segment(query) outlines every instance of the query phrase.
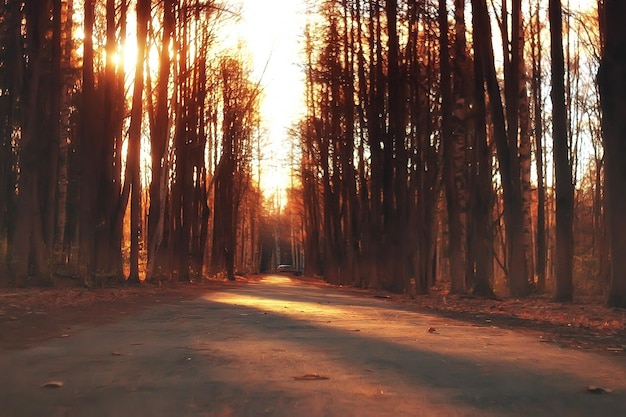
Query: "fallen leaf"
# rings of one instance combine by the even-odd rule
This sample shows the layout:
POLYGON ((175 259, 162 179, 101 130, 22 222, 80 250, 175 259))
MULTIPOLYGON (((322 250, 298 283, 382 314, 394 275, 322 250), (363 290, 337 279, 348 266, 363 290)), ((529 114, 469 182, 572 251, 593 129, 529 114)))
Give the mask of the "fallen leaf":
POLYGON ((50 388, 59 388, 64 386, 64 383, 61 381, 49 381, 42 384, 41 387, 50 388))
POLYGON ((329 377, 316 374, 306 374, 304 375, 291 377, 295 380, 305 380, 309 381, 316 380, 327 380, 331 379, 329 377))
POLYGON ((438 331, 435 328, 431 327, 428 328, 428 333, 435 333, 438 331))
POLYGON ((590 385, 591 386, 587 386, 587 390, 589 393, 600 394, 606 393, 610 393, 612 392, 611 389, 604 388, 596 386, 590 385))

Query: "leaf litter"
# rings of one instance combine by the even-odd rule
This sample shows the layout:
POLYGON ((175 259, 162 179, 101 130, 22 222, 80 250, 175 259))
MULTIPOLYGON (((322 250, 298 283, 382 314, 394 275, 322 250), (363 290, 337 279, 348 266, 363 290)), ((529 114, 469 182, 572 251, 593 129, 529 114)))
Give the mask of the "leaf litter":
POLYGON ((291 377, 295 380, 304 381, 326 380, 330 380, 330 377, 317 374, 303 374, 305 375, 291 377))

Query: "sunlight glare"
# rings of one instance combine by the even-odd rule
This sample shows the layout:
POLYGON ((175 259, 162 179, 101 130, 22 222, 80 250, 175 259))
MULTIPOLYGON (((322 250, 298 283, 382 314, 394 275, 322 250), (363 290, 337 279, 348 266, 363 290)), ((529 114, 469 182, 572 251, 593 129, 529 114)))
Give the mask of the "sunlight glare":
POLYGON ((262 148, 260 185, 266 198, 273 196, 284 204, 286 189, 290 187, 292 182, 291 173, 292 166, 297 165, 292 152, 289 131, 297 120, 305 113, 304 96, 304 75, 302 67, 302 43, 306 18, 306 4, 304 0, 232 0, 235 6, 241 9, 241 18, 236 24, 236 38, 231 40, 234 44, 241 42, 250 53, 252 62, 252 77, 254 81, 259 80, 263 91, 261 106, 262 128, 267 141, 262 148))
MULTIPOLYGON (((322 318, 325 325, 331 325, 326 319, 338 316, 345 316, 349 313, 354 313, 357 311, 370 310, 370 308, 358 307, 353 307, 349 311, 344 308, 336 308, 329 305, 321 305, 317 303, 298 301, 290 301, 283 299, 261 298, 232 292, 208 293, 204 298, 210 301, 225 304, 236 305, 265 310, 281 314, 288 314, 297 318, 311 320, 314 318, 322 318)), ((344 327, 339 322, 335 322, 332 327, 344 327)))

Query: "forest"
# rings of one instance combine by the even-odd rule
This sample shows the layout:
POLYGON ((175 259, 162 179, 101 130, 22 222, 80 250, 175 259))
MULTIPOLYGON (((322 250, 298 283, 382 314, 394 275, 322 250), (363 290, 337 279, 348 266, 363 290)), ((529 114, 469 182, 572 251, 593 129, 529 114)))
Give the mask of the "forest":
POLYGON ((285 135, 293 176, 283 205, 264 197, 259 178, 265 160, 261 81, 253 79, 243 50, 224 50, 222 32, 238 14, 227 2, 191 0, 2 0, 0 8, 0 283, 4 286, 52 285, 69 277, 88 287, 156 281, 187 281, 210 276, 233 280, 239 275, 271 272, 282 262, 334 284, 425 295, 435 285, 448 285, 451 293, 487 297, 502 295, 518 298, 547 293, 559 301, 572 301, 576 294, 604 296, 610 306, 626 307, 626 221, 619 216, 626 210, 626 117, 626 30, 619 20, 626 8, 617 0, 596 0, 576 9, 566 0, 309 0, 300 58, 306 86, 306 113, 285 135), (122 56, 131 49, 137 56, 122 56))

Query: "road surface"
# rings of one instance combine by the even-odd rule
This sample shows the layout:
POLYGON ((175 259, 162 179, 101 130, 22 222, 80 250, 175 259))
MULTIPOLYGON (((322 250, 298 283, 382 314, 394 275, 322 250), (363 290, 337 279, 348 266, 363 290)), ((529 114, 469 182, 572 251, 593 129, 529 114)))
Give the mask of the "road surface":
POLYGON ((569 350, 506 329, 472 324, 416 312, 389 300, 350 294, 328 287, 310 285, 281 276, 268 276, 262 281, 171 304, 158 305, 113 324, 72 328, 70 334, 25 349, 0 350, 0 416, 71 416, 146 416, 157 417, 190 416, 310 417, 317 416, 626 416, 626 358, 569 350))

